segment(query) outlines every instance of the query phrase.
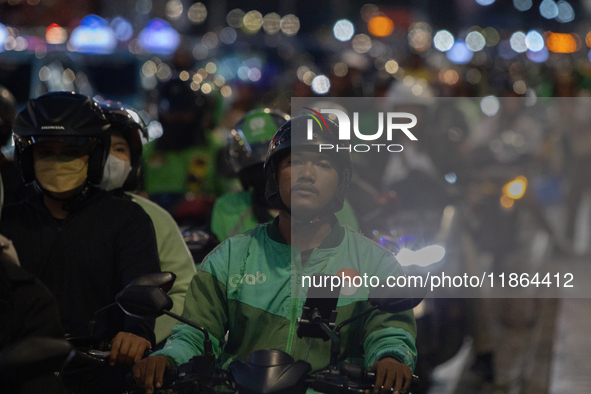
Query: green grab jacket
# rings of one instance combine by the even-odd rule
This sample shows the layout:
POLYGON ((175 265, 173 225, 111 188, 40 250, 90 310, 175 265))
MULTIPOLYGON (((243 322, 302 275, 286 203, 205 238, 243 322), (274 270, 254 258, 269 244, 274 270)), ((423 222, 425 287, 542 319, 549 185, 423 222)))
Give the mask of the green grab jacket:
MULTIPOLYGON (((278 229, 278 219, 270 224, 262 224, 247 232, 224 241, 206 257, 192 280, 186 298, 183 316, 205 328, 209 333, 218 362, 218 367, 226 368, 233 360, 245 360, 248 354, 258 349, 278 349, 289 353, 294 359, 308 361, 314 370, 328 366, 330 357, 330 341, 297 337, 297 319, 301 316, 307 290, 302 284, 302 276, 320 273, 335 275, 342 269, 347 268, 369 276, 374 275, 382 279, 405 274, 391 252, 358 233, 340 226, 336 219, 332 231, 319 247, 312 251, 306 263, 302 267, 300 251, 286 244, 278 229), (227 343, 223 340, 228 330, 227 343)), ((415 344, 416 326, 413 310, 395 314, 375 311, 342 328, 340 360, 363 361, 367 369, 380 359, 389 355, 415 369, 417 354, 415 344)), ((152 355, 166 355, 173 364, 180 365, 203 352, 203 333, 187 325, 177 324, 163 349, 152 355)), ((352 288, 344 294, 342 289, 338 302, 337 324, 369 308, 367 297, 371 289, 361 286, 350 296, 352 288)))

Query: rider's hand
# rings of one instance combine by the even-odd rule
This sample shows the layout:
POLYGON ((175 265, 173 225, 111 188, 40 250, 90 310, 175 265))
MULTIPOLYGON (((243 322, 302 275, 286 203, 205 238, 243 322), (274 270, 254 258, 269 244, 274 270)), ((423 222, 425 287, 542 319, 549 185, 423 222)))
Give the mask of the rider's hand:
POLYGON ((145 351, 151 347, 150 342, 144 338, 135 335, 131 333, 119 332, 113 340, 110 353, 110 365, 113 366, 120 363, 133 364, 139 362, 143 357, 145 351))
POLYGON ((371 369, 372 371, 376 371, 376 380, 374 388, 374 392, 389 393, 393 389, 395 393, 408 390, 412 381, 412 373, 410 369, 407 365, 402 363, 391 357, 386 357, 374 363, 371 369))
POLYGON ((148 357, 135 364, 133 368, 133 376, 137 385, 146 389, 146 394, 152 394, 154 391, 154 387, 159 388, 162 386, 165 369, 171 368, 171 365, 166 356, 158 355, 148 357))

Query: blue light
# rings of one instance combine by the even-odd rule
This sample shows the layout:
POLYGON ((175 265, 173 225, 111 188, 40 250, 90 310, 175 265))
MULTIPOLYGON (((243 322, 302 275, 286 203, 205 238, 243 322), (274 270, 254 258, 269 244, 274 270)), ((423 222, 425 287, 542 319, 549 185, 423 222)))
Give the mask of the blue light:
POLYGON ((508 59, 513 59, 517 54, 511 47, 511 46, 508 40, 505 40, 500 42, 498 46, 498 50, 499 56, 505 59, 510 60, 508 59))
POLYGON ((457 180, 457 175, 453 172, 446 174, 444 177, 447 182, 451 184, 454 184, 457 180))
POLYGON ((111 23, 111 27, 112 27, 118 40, 121 41, 127 41, 132 37, 133 33, 133 28, 130 22, 125 19, 120 17, 115 17, 111 23))
POLYGON ((494 0, 476 0, 477 3, 481 5, 486 6, 493 4, 496 1, 494 0))
POLYGON ((542 50, 535 52, 529 51, 528 50, 526 54, 529 59, 534 62, 539 63, 545 62, 548 58, 549 54, 548 50, 544 47, 542 50))
POLYGON ((116 46, 117 42, 113 31, 106 21, 102 18, 96 15, 89 15, 82 19, 80 24, 72 33, 70 39, 70 45, 74 50, 82 53, 101 54, 111 53, 116 46))
POLYGON ((544 47, 544 40, 542 36, 538 31, 532 30, 526 35, 526 45, 529 50, 533 52, 537 52, 542 50, 544 47))
POLYGON ((457 39, 452 47, 446 54, 448 59, 452 62, 456 64, 466 64, 471 60, 473 56, 473 52, 468 48, 466 44, 463 40, 457 39))
POLYGON ((165 21, 159 18, 152 19, 140 33, 138 38, 140 44, 146 52, 162 55, 168 55, 173 54, 180 42, 180 37, 178 32, 165 21))
POLYGON ((4 50, 4 46, 5 42, 9 35, 8 29, 1 23, 0 24, 0 52, 3 52, 4 50))

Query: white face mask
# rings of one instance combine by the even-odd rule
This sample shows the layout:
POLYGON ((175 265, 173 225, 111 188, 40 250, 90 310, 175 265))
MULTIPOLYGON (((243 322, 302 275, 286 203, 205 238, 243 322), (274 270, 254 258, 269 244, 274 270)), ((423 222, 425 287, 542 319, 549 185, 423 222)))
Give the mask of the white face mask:
POLYGON ((107 160, 104 168, 103 177, 100 187, 107 192, 122 187, 132 169, 130 161, 124 161, 110 154, 107 160))

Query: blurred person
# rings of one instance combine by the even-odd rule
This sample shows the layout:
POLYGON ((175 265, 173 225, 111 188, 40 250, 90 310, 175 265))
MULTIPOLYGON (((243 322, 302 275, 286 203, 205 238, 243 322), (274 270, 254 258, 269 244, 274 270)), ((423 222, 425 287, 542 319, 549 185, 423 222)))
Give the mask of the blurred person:
MULTIPOLYGON (((130 200, 140 205, 150 217, 153 223, 156 235, 161 270, 176 273, 176 280, 168 294, 174 302, 171 311, 178 314, 182 313, 185 295, 192 277, 196 271, 193 259, 184 241, 177 224, 169 213, 151 201, 132 192, 138 189, 141 176, 142 139, 147 140, 148 136, 146 126, 136 110, 121 103, 109 101, 98 103, 110 124, 108 131, 110 135, 110 152, 106 162, 100 187, 112 195, 130 200)), ((167 316, 162 316, 156 319, 155 331, 156 343, 160 343, 169 336, 177 321, 167 316)))
MULTIPOLYGON (((265 198, 266 180, 263 167, 269 143, 279 127, 289 120, 289 115, 277 110, 267 109, 252 110, 241 120, 237 123, 229 138, 227 147, 229 160, 243 187, 243 191, 232 193, 226 193, 216 200, 212 216, 211 229, 220 241, 242 233, 256 227, 260 223, 267 223, 274 219, 279 213, 265 198)), ((335 214, 342 225, 347 225, 355 231, 359 231, 359 226, 350 205, 346 201, 343 209, 335 214)))
MULTIPOLYGON (((381 277, 405 275, 392 253, 359 234, 341 226, 334 214, 343 208, 347 186, 351 178, 352 168, 348 141, 339 140, 336 131, 337 125, 329 120, 328 130, 314 124, 313 140, 306 140, 304 130, 310 116, 293 117, 277 131, 269 146, 265 162, 266 198, 281 214, 270 224, 262 224, 244 234, 228 239, 208 256, 193 279, 187 297, 184 317, 204 327, 208 332, 220 367, 225 368, 234 360, 244 360, 251 352, 261 349, 277 349, 288 353, 296 360, 306 360, 314 370, 327 366, 330 358, 330 342, 317 338, 299 338, 295 331, 297 317, 302 315, 305 299, 292 294, 293 268, 298 271, 297 276, 315 273, 335 274, 342 269, 354 269, 358 272, 371 272, 381 277), (318 153, 319 144, 330 143, 345 149, 327 154, 318 153), (260 280, 254 285, 237 278, 246 273, 256 272, 260 280), (227 333, 226 344, 221 346, 227 333), (202 303, 203 298, 212 302, 202 303)), ((360 361, 368 369, 376 370, 375 392, 394 392, 409 388, 412 370, 416 362, 416 326, 412 310, 397 314, 375 311, 349 325, 341 338, 339 362, 346 359, 360 361)), ((166 347, 134 366, 134 379, 150 393, 160 387, 165 369, 188 362, 190 358, 203 352, 203 333, 187 325, 177 325, 166 347)), ((368 289, 360 289, 355 294, 339 295, 337 324, 368 308, 368 289)))
POLYGON ((191 89, 190 82, 179 79, 171 79, 163 84, 159 90, 158 106, 159 118, 163 131, 162 136, 144 146, 144 189, 150 199, 171 213, 177 222, 185 220, 196 222, 209 223, 210 214, 215 197, 221 195, 225 188, 225 179, 217 173, 217 161, 222 144, 215 139, 211 131, 214 127, 214 107, 209 96, 191 89))
MULTIPOLYGON (((69 337, 88 336, 88 327, 94 312, 112 303, 117 293, 134 279, 143 275, 160 271, 154 228, 148 215, 135 203, 111 196, 95 186, 101 182, 109 145, 107 129, 109 124, 95 101, 88 97, 71 92, 52 92, 29 101, 26 108, 19 114, 13 127, 15 138, 15 160, 26 183, 34 183, 38 192, 23 202, 5 208, 0 223, 0 232, 13 241, 23 267, 42 281, 56 297, 64 330, 69 337)), ((140 360, 144 353, 154 342, 153 321, 129 317, 117 309, 99 321, 97 336, 111 342, 110 364, 87 373, 73 376, 70 384, 73 392, 97 392, 121 389, 127 368, 115 364, 132 364, 140 360)))
MULTIPOLYGON (((0 150, 0 174, 2 178, 3 186, 3 201, 4 205, 9 205, 20 201, 25 198, 25 186, 20 176, 19 171, 15 163, 7 158, 0 150)), ((4 147, 12 140, 12 126, 17 113, 16 101, 15 97, 11 94, 9 90, 0 85, 0 147, 4 147)))

